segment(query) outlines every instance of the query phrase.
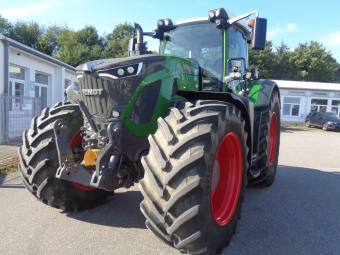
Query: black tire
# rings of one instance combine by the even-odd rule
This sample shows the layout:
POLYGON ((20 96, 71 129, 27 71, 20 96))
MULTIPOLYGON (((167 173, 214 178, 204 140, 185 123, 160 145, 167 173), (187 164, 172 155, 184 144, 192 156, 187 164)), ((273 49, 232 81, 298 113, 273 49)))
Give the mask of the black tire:
POLYGON ((229 243, 232 236, 236 230, 237 222, 240 217, 246 179, 246 172, 248 167, 247 156, 249 150, 246 143, 247 137, 244 120, 239 109, 228 103, 216 101, 198 101, 194 104, 187 101, 178 103, 176 107, 170 108, 170 114, 164 119, 158 118, 158 129, 155 134, 149 136, 150 148, 150 153, 141 160, 146 173, 144 178, 140 183, 140 188, 144 198, 141 204, 141 210, 146 218, 146 226, 161 240, 173 247, 187 253, 202 254, 211 254, 220 253, 229 243), (239 196, 235 198, 235 210, 231 212, 231 219, 223 226, 219 225, 215 220, 211 203, 212 173, 216 155, 222 139, 233 132, 239 138, 241 155, 238 159, 242 162, 239 173, 239 196))
POLYGON ((263 118, 261 124, 260 124, 262 128, 260 132, 261 134, 259 137, 259 149, 257 161, 256 166, 260 171, 259 175, 255 178, 248 178, 248 185, 269 186, 273 184, 276 175, 278 163, 279 150, 280 144, 280 119, 280 104, 279 93, 275 90, 273 90, 268 108, 264 111, 268 112, 267 118, 263 118), (273 113, 275 113, 277 121, 277 128, 276 135, 277 133, 276 146, 276 150, 274 159, 271 165, 270 160, 270 149, 269 142, 271 130, 270 130, 273 113))
POLYGON ((44 109, 41 116, 32 119, 31 128, 23 132, 23 144, 19 149, 19 161, 18 169, 22 175, 24 184, 29 191, 42 202, 50 206, 57 208, 66 209, 71 208, 76 210, 80 210, 86 208, 91 208, 99 203, 103 203, 106 197, 112 193, 102 190, 96 189, 87 191, 78 188, 68 181, 55 178, 56 172, 59 166, 57 149, 54 141, 53 122, 58 119, 62 119, 71 131, 67 136, 69 142, 73 136, 79 129, 83 122, 83 118, 78 106, 68 102, 62 103, 59 102, 50 109, 48 107, 44 109))
POLYGON ((323 123, 322 128, 325 132, 326 131, 328 130, 328 124, 327 123, 323 123))
POLYGON ((311 128, 310 122, 308 119, 305 123, 305 126, 309 128, 310 126, 311 128))

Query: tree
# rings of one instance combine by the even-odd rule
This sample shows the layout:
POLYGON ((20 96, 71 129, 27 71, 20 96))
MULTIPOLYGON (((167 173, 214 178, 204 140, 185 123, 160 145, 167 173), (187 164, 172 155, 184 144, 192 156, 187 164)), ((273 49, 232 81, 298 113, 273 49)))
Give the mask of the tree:
POLYGON ((92 26, 87 26, 79 31, 75 31, 68 29, 64 29, 60 32, 56 41, 57 46, 53 52, 52 56, 68 64, 73 66, 77 66, 83 63, 95 60, 104 58, 107 51, 103 52, 103 43, 104 39, 99 36, 97 30, 92 26))
POLYGON ((269 79, 273 77, 276 69, 275 55, 272 49, 273 45, 271 41, 267 41, 266 46, 264 50, 252 50, 250 45, 248 43, 249 61, 250 70, 256 66, 259 70, 259 77, 262 79, 269 79))
POLYGON ((104 39, 99 36, 98 33, 97 29, 93 26, 90 26, 86 25, 85 28, 82 29, 76 32, 76 36, 77 40, 80 44, 84 44, 88 46, 90 51, 95 45, 100 45, 101 47, 104 40, 104 39))
POLYGON ((327 52, 323 45, 312 40, 308 46, 308 43, 300 44, 295 50, 292 56, 290 57, 289 62, 294 70, 296 80, 302 80, 318 82, 336 82, 336 72, 338 69, 338 65, 336 61, 332 56, 330 51, 327 52))
POLYGON ((291 53, 290 49, 286 43, 285 45, 283 41, 282 41, 280 46, 276 47, 275 46, 276 51, 275 56, 275 63, 276 61, 274 73, 272 74, 271 79, 288 80, 292 80, 293 78, 293 72, 291 64, 289 62, 290 57, 292 56, 292 51, 291 53))
POLYGON ((53 54, 52 56, 68 64, 73 66, 77 66, 82 63, 90 61, 89 52, 88 46, 84 44, 80 44, 77 39, 77 34, 75 31, 71 30, 63 30, 59 35, 57 40, 58 48, 53 54))
POLYGON ((8 31, 12 28, 12 24, 9 22, 8 21, 6 18, 2 18, 1 14, 0 17, 0 33, 5 35, 6 37, 8 33, 8 31))
MULTIPOLYGON (((107 41, 106 42, 106 46, 107 46, 103 53, 107 58, 127 57, 128 55, 128 47, 129 39, 135 37, 135 28, 129 23, 125 22, 124 24, 119 23, 121 24, 116 25, 112 33, 108 34, 106 37, 107 41)), ((145 49, 145 53, 147 54, 151 54, 155 53, 153 51, 149 51, 147 46, 148 42, 144 42, 146 47, 145 49)))
POLYGON ((107 40, 120 40, 126 38, 130 38, 134 37, 135 29, 132 25, 132 24, 125 22, 126 23, 121 23, 115 26, 114 30, 109 34, 107 36, 107 40))
POLYGON ((335 74, 335 82, 340 83, 340 64, 338 63, 337 62, 338 68, 335 74))
MULTIPOLYGON (((71 30, 66 24, 62 26, 55 25, 51 25, 46 28, 33 21, 24 22, 22 21, 17 21, 13 24, 9 23, 7 19, 0 17, 0 31, 5 35, 17 41, 54 57, 72 66, 76 66, 85 62, 106 58, 110 58, 127 57, 128 51, 128 45, 129 39, 134 37, 135 30, 133 26, 127 22, 116 25, 113 31, 106 36, 99 36, 98 31, 94 26, 87 25, 82 29, 75 31, 71 30)), ((146 46, 146 53, 152 53, 154 52, 148 51, 146 46)))
POLYGON ((38 50, 48 55, 52 55, 57 49, 58 45, 57 41, 60 34, 65 30, 69 30, 70 29, 66 26, 68 25, 62 26, 52 25, 48 27, 43 35, 39 37, 38 42, 38 50))
POLYGON ((16 21, 12 27, 11 27, 5 35, 9 37, 34 49, 38 49, 38 45, 39 37, 41 37, 45 32, 45 28, 34 21, 22 22, 24 21, 16 21))

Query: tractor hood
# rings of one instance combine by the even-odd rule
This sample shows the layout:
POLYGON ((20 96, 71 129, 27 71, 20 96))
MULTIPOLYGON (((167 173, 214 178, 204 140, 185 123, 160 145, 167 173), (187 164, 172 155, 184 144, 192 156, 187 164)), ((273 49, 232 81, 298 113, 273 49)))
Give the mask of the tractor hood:
POLYGON ((81 98, 91 114, 95 114, 97 118, 104 119, 109 118, 113 109, 119 107, 121 112, 129 102, 144 78, 151 74, 159 71, 165 69, 165 59, 164 55, 154 54, 131 57, 99 60, 82 64, 76 68, 78 75, 79 86, 81 98))
POLYGON ((154 66, 161 69, 158 70, 160 70, 164 69, 165 63, 165 58, 163 55, 157 54, 150 54, 146 55, 143 55, 132 57, 117 58, 109 59, 98 60, 82 64, 75 68, 78 73, 84 71, 85 71, 84 68, 87 64, 87 66, 92 66, 92 70, 90 71, 96 71, 115 68, 133 64, 137 64, 141 62, 150 63, 150 62, 154 63, 154 62, 158 63, 154 66))

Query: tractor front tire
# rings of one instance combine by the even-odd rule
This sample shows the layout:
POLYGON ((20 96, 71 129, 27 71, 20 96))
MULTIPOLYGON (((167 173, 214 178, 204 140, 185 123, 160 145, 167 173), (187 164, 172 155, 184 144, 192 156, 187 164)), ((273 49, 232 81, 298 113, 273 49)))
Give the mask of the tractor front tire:
POLYGON ((19 161, 18 169, 23 177, 23 182, 28 190, 37 198, 44 203, 55 208, 80 210, 86 208, 91 208, 99 203, 103 203, 106 197, 111 193, 106 191, 87 187, 76 186, 71 182, 56 178, 55 175, 59 166, 58 155, 53 128, 53 123, 58 119, 62 119, 71 131, 67 136, 68 142, 76 134, 83 122, 83 118, 78 106, 69 102, 61 103, 59 102, 50 109, 48 107, 44 109, 41 116, 32 119, 31 128, 23 132, 23 144, 19 149, 19 161))
POLYGON ((146 173, 139 185, 144 198, 141 204, 141 210, 146 218, 146 226, 161 240, 185 253, 204 254, 211 254, 220 253, 229 243, 236 230, 237 222, 240 217, 246 179, 246 171, 248 167, 247 156, 249 149, 246 143, 247 135, 245 128, 245 121, 241 116, 241 111, 232 104, 216 101, 198 101, 193 104, 187 101, 178 103, 176 107, 170 108, 170 114, 164 119, 158 118, 158 129, 154 135, 149 135, 150 153, 141 159, 146 173))
POLYGON ((267 118, 263 118, 261 124, 260 124, 262 128, 260 132, 261 134, 259 138, 259 149, 258 158, 256 163, 257 167, 260 171, 260 175, 255 178, 251 178, 247 180, 249 185, 264 186, 270 186, 274 181, 276 175, 278 163, 279 150, 280 144, 280 119, 280 104, 279 93, 275 90, 273 90, 268 107, 265 111, 267 112, 267 118))

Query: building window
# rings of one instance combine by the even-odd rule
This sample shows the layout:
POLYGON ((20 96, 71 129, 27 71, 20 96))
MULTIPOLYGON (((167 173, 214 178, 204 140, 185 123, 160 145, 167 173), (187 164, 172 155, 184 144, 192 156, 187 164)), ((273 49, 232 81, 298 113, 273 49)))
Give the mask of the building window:
POLYGON ((41 73, 36 72, 35 75, 35 83, 44 84, 44 85, 48 85, 48 75, 41 73))
POLYGON ((74 82, 74 91, 79 91, 79 83, 78 82, 74 82))
POLYGON ((9 68, 9 77, 15 79, 21 80, 25 80, 25 69, 18 67, 10 65, 9 68))
POLYGON ((64 101, 67 101, 68 98, 67 97, 66 91, 69 85, 70 86, 71 85, 71 81, 66 79, 65 78, 64 87, 64 101))
POLYGON ((65 91, 67 88, 67 87, 71 85, 71 81, 69 80, 65 80, 64 87, 65 91))
POLYGON ((35 97, 40 97, 42 101, 41 108, 41 110, 47 107, 47 103, 48 87, 48 76, 49 75, 37 72, 35 74, 35 97))
POLYGON ((311 112, 326 112, 327 110, 327 106, 328 100, 326 99, 311 99, 311 112))
POLYGON ((300 98, 293 98, 285 97, 283 103, 283 116, 299 116, 300 100, 300 98))
POLYGON ((11 103, 9 105, 9 111, 16 110, 22 110, 22 106, 24 93, 24 84, 19 82, 9 81, 9 94, 11 103))
POLYGON ((340 116, 340 110, 339 112, 340 104, 340 100, 332 100, 332 104, 331 111, 332 112, 338 116, 340 116))

